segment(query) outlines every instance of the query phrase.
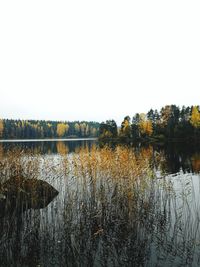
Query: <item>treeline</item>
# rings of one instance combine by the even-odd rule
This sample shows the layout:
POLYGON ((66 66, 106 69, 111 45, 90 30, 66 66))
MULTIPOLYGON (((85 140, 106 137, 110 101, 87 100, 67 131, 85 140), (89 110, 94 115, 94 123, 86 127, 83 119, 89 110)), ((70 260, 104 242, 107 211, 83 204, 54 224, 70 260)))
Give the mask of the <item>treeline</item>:
POLYGON ((76 121, 72 122, 55 121, 33 120, 20 120, 0 119, 0 139, 19 139, 50 138, 65 138, 76 137, 80 138, 87 137, 97 137, 99 133, 99 123, 97 122, 76 121))
POLYGON ((139 141, 140 140, 156 140, 160 141, 171 140, 189 140, 200 139, 200 110, 199 106, 186 107, 184 106, 181 108, 175 105, 167 105, 159 110, 161 111, 151 109, 147 114, 141 113, 142 114, 136 113, 131 120, 130 116, 126 116, 121 124, 121 127, 118 128, 116 122, 113 120, 108 120, 100 124, 99 135, 99 139, 114 139, 139 141))

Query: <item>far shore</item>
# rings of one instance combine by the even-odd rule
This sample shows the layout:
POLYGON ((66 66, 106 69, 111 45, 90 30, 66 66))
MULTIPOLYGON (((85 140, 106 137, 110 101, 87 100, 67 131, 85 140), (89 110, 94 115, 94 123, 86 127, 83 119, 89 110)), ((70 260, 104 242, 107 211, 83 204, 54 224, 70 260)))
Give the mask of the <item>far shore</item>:
POLYGON ((200 143, 200 139, 189 137, 191 138, 160 138, 156 137, 140 138, 135 138, 137 139, 131 138, 125 138, 116 137, 112 138, 99 138, 98 141, 102 143, 109 143, 124 144, 128 144, 132 143, 137 144, 163 144, 176 143, 195 144, 193 143, 198 144, 200 143))
POLYGON ((40 139, 3 139, 1 140, 0 138, 0 143, 11 142, 41 142, 58 141, 82 141, 86 140, 84 141, 91 140, 96 140, 99 138, 94 138, 90 137, 92 138, 56 138, 40 139))

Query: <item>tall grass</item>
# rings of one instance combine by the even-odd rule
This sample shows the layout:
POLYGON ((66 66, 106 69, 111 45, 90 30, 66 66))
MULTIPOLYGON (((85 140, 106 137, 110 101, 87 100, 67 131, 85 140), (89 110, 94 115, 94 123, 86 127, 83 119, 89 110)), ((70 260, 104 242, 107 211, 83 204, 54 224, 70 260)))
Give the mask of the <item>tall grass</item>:
POLYGON ((164 156, 154 152, 152 148, 138 150, 131 148, 119 146, 112 148, 108 147, 100 148, 94 145, 91 149, 83 148, 72 154, 66 154, 63 148, 60 156, 45 157, 18 152, 8 154, 1 162, 0 169, 1 177, 7 179, 11 175, 22 175, 28 177, 33 177, 47 180, 60 192, 58 196, 47 209, 41 210, 39 214, 28 212, 24 218, 26 229, 30 229, 37 238, 32 241, 32 234, 28 234, 25 228, 21 229, 21 242, 25 240, 23 252, 31 242, 39 242, 40 250, 37 254, 40 266, 198 266, 200 255, 199 209, 200 205, 198 195, 199 191, 198 176, 193 177, 191 174, 165 175, 158 177, 159 166, 164 165, 164 156))
POLYGON ((199 258, 197 252, 197 247, 194 240, 198 240, 199 236, 198 213, 198 205, 194 206, 194 200, 191 199, 193 182, 190 175, 178 179, 174 176, 158 179, 155 171, 152 167, 152 162, 156 161, 157 167, 163 155, 158 155, 154 157, 152 149, 143 149, 138 153, 129 148, 119 147, 113 149, 106 147, 101 149, 94 147, 90 150, 82 149, 78 154, 74 154, 70 163, 71 173, 75 183, 68 194, 65 212, 67 243, 72 252, 71 256, 76 267, 83 261, 84 265, 99 266, 144 266, 149 264, 161 266, 172 264, 171 266, 185 266, 190 263, 192 267, 199 258))

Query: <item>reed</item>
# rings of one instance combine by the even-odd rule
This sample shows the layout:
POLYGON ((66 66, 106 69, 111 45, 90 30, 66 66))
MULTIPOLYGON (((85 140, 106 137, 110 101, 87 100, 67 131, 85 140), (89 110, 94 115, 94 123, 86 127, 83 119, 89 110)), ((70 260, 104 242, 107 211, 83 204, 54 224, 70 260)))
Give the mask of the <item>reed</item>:
MULTIPOLYGON (((0 162, 0 175, 5 181, 11 175, 22 175, 46 180, 56 188, 59 192, 57 199, 50 204, 47 209, 42 210, 38 213, 26 212, 26 229, 30 227, 40 241, 40 265, 45 266, 51 266, 51 260, 57 261, 57 266, 164 266, 197 266, 200 259, 200 248, 199 244, 200 236, 199 222, 200 218, 199 210, 200 206, 197 195, 199 192, 198 175, 195 180, 190 173, 175 175, 166 175, 162 170, 165 160, 163 154, 155 154, 151 147, 139 149, 134 149, 129 147, 119 146, 112 148, 108 146, 101 148, 93 145, 90 149, 86 147, 70 154, 64 153, 54 156, 44 156, 22 152, 8 153, 0 162)), ((30 239, 24 227, 21 236, 21 240, 30 239)))

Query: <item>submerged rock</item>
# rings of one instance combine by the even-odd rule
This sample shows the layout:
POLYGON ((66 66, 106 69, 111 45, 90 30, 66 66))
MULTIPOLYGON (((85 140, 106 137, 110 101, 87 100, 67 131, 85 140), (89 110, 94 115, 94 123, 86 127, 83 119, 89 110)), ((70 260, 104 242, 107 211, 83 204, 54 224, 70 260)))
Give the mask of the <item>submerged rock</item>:
POLYGON ((59 192, 55 188, 45 181, 41 180, 34 179, 12 178, 1 185, 0 194, 0 217, 4 217, 6 213, 12 213, 14 210, 23 212, 24 210, 32 208, 33 209, 40 209, 46 207, 53 199, 59 192))

